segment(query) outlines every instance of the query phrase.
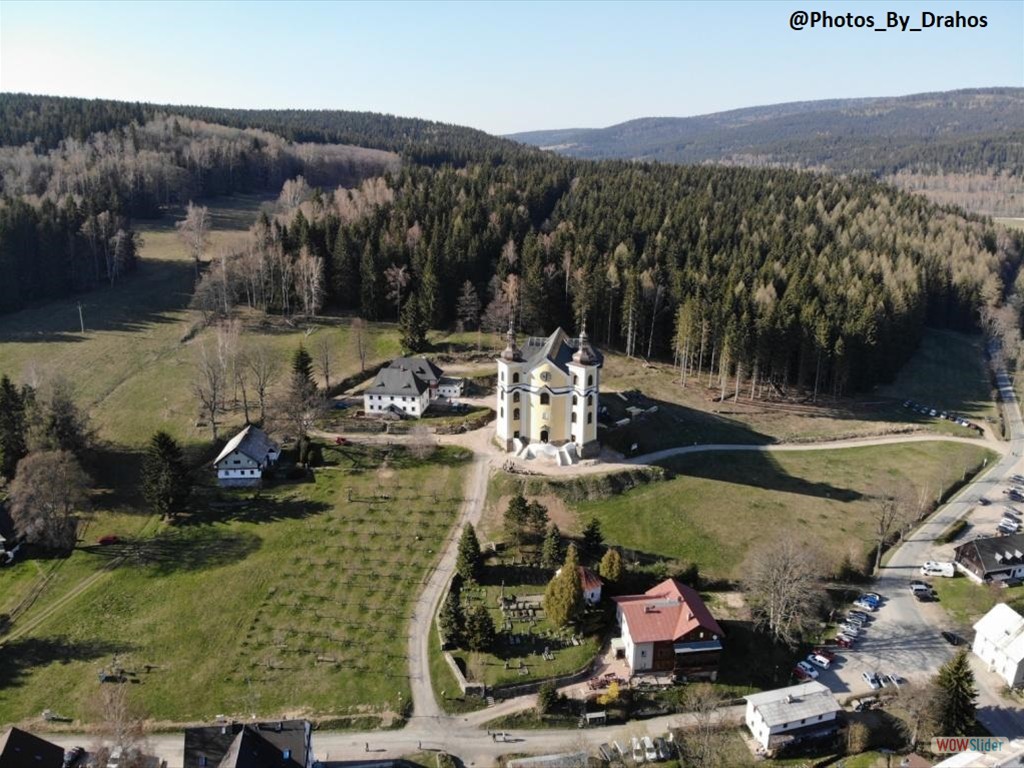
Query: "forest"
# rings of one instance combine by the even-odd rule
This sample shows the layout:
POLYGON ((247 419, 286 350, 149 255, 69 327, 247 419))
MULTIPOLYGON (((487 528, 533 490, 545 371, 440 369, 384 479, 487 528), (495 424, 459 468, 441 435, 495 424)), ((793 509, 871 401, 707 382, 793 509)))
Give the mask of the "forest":
MULTIPOLYGON (((586 327, 595 343, 635 356, 675 360, 683 378, 707 367, 718 372, 724 397, 726 378, 783 387, 795 384, 840 394, 890 379, 913 351, 926 324, 972 330, 1002 302, 1017 276, 1022 243, 1002 228, 863 177, 842 178, 793 170, 574 160, 523 147, 470 129, 362 113, 242 111, 183 107, 181 116, 145 112, 146 123, 130 122, 90 136, 0 150, 5 198, 0 208, 0 268, 19 277, 0 293, 0 312, 23 302, 112 278, 132 265, 130 217, 157 214, 165 202, 285 184, 278 207, 257 221, 246 248, 217 256, 197 286, 195 305, 208 316, 230 314, 238 303, 272 313, 313 314, 323 307, 372 319, 400 319, 404 328, 449 327, 506 329, 510 321, 525 334, 586 327), (330 162, 340 151, 334 141, 396 152, 330 162), (198 119, 223 119, 233 126, 215 125, 198 119), (114 246, 122 231, 122 259, 114 246)), ((122 104, 106 114, 96 102, 2 96, 0 114, 24 98, 43 104, 9 131, 13 140, 53 121, 64 131, 109 124, 133 113, 122 104)))

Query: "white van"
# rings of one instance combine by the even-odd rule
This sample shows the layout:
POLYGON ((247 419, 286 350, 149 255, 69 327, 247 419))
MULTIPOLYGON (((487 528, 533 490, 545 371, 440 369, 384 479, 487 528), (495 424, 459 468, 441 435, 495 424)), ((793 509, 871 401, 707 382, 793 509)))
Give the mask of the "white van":
POLYGON ((920 571, 922 575, 929 576, 955 577, 955 565, 951 562, 926 561, 921 567, 920 571))

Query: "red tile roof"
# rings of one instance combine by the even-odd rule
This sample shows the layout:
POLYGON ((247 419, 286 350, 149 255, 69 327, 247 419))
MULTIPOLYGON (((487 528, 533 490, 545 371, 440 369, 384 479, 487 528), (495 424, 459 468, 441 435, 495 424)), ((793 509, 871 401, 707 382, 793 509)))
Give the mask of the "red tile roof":
POLYGON ((618 605, 633 642, 677 641, 694 629, 700 627, 720 637, 725 635, 695 590, 673 579, 668 579, 641 595, 623 596, 612 598, 618 605))
POLYGON ((582 589, 585 591, 601 588, 603 584, 602 580, 590 569, 584 566, 578 566, 582 589))

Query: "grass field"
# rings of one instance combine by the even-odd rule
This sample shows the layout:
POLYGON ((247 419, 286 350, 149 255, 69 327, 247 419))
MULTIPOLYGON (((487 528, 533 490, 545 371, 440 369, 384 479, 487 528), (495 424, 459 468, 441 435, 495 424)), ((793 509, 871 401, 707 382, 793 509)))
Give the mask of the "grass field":
POLYGON ((96 673, 115 664, 137 673, 136 695, 155 721, 206 720, 219 713, 275 715, 300 711, 328 716, 400 711, 409 700, 405 629, 412 605, 454 519, 461 493, 463 450, 448 448, 425 464, 397 449, 389 455, 376 448, 325 448, 330 466, 318 470, 314 481, 281 484, 264 491, 211 492, 202 513, 189 523, 115 546, 82 548, 67 562, 80 561, 93 571, 117 558, 125 558, 104 580, 28 635, 5 645, 0 673, 0 722, 17 722, 49 707, 68 717, 87 718, 99 685, 96 673))
POLYGON ((987 450, 967 444, 934 442, 837 450, 775 453, 731 452, 680 457, 667 464, 679 476, 664 482, 652 483, 605 500, 582 502, 574 506, 580 520, 599 518, 606 542, 635 551, 640 559, 648 556, 698 563, 702 573, 719 578, 738 578, 747 552, 769 534, 788 532, 814 545, 833 567, 848 555, 853 563, 862 563, 873 544, 871 530, 872 497, 895 488, 912 488, 913 498, 936 499, 942 489, 961 478, 963 472, 993 455, 987 450))
MULTIPOLYGON (((837 400, 821 397, 817 406, 807 402, 749 402, 749 386, 741 389, 740 402, 717 402, 718 386, 708 387, 706 375, 698 381, 691 379, 685 389, 679 385, 677 369, 665 364, 646 365, 606 351, 602 387, 608 390, 626 391, 638 390, 658 407, 658 413, 639 423, 602 432, 602 440, 622 450, 637 442, 640 454, 675 445, 699 443, 728 443, 761 444, 776 442, 807 441, 884 434, 911 428, 970 436, 975 433, 945 421, 922 417, 898 406, 908 396, 979 418, 995 414, 987 384, 981 337, 928 329, 921 347, 893 385, 856 397, 837 400)), ((602 403, 607 403, 612 396, 603 394, 602 403)))
POLYGON ((968 633, 975 622, 991 609, 996 603, 1005 602, 1018 611, 1024 610, 1024 587, 999 588, 994 586, 980 585, 959 574, 956 578, 937 578, 930 580, 938 595, 940 604, 953 621, 956 627, 968 633))

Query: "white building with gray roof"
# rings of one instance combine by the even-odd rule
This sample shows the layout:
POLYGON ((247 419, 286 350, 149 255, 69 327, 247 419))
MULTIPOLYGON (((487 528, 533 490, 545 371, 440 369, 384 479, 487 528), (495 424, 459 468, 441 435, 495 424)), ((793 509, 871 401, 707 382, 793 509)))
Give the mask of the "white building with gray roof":
POLYGON ((229 441, 213 463, 217 473, 219 486, 259 486, 262 481, 263 472, 278 460, 281 450, 264 431, 253 425, 248 425, 229 441))
POLYGON ((830 690, 819 682, 813 681, 802 684, 746 696, 747 704, 745 718, 746 725, 764 752, 773 754, 785 747, 798 742, 832 737, 839 729, 840 723, 838 718, 841 708, 830 690))
POLYGON ((369 416, 392 414, 402 417, 421 417, 432 400, 439 398, 452 398, 462 396, 462 380, 443 377, 443 370, 425 357, 402 357, 394 360, 386 367, 381 369, 370 386, 364 393, 364 412, 369 416))

